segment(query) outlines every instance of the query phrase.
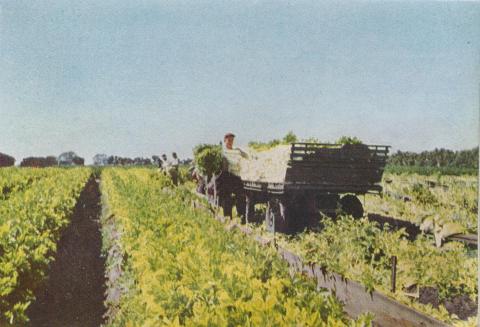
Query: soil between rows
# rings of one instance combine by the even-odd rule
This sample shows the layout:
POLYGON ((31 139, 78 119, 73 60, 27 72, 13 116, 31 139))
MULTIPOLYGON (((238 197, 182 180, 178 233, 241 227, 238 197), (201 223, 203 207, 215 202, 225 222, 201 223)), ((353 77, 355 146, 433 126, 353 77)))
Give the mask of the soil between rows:
POLYGON ((87 183, 76 204, 69 226, 65 229, 59 242, 55 259, 51 266, 45 287, 36 293, 36 300, 30 307, 28 313, 30 320, 30 326, 53 327, 62 326, 99 326, 103 323, 105 290, 105 260, 101 255, 102 239, 98 220, 101 213, 100 192, 98 183, 92 175, 87 183))

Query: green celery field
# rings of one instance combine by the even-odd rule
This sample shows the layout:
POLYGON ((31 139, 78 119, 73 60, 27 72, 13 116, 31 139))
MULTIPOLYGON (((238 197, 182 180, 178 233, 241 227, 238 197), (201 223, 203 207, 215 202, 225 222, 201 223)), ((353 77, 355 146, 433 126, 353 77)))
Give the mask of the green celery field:
MULTIPOLYGON (((81 326, 86 316, 74 316, 83 310, 80 302, 89 297, 90 288, 79 297, 75 293, 91 281, 98 288, 95 303, 84 307, 94 311, 91 321, 103 321, 103 326, 371 326, 375 317, 367 311, 356 317, 348 316, 342 303, 326 289, 318 289, 314 280, 292 271, 279 256, 274 245, 263 246, 236 230, 226 229, 225 225, 213 218, 207 202, 196 195, 186 173, 182 179, 183 185, 175 187, 170 178, 156 168, 107 168, 100 169, 82 168, 0 168, 0 326, 27 326, 32 323, 55 326, 81 326), (191 206, 196 200, 205 203, 204 210, 191 206), (67 301, 69 306, 64 307, 61 301, 67 301)), ((385 174, 383 181, 384 197, 366 195, 364 218, 355 219, 339 211, 334 217, 321 216, 319 226, 292 235, 267 233, 264 222, 248 224, 254 234, 267 239, 275 238, 275 244, 300 256, 304 262, 317 264, 324 269, 361 284, 367 292, 378 291, 397 302, 451 325, 460 326, 475 326, 478 322, 472 314, 478 301, 477 250, 462 243, 443 239, 439 247, 437 236, 449 228, 456 228, 465 233, 475 233, 477 183, 472 176, 430 176, 385 174), (406 230, 381 225, 369 219, 370 214, 382 215, 411 222, 422 230, 413 238, 406 230), (391 291, 391 259, 397 257, 396 292, 391 291)), ((265 208, 258 206, 255 215, 263 215, 265 208)), ((238 216, 232 219, 239 224, 238 216)))
POLYGON ((34 299, 33 292, 45 279, 49 264, 52 260, 56 250, 56 244, 60 237, 63 228, 68 224, 70 215, 78 197, 91 173, 87 168, 72 169, 68 170, 55 168, 43 169, 21 169, 14 168, 0 170, 1 179, 2 195, 0 202, 0 322, 16 325, 24 323, 27 319, 25 311, 34 299))
POLYGON ((289 277, 285 264, 270 250, 261 249, 258 245, 238 234, 225 232, 224 227, 205 213, 201 213, 191 208, 189 200, 192 196, 188 190, 171 188, 167 178, 145 169, 108 169, 102 173, 102 190, 108 206, 108 216, 114 218, 120 228, 125 270, 123 281, 128 289, 119 304, 118 311, 108 324, 112 326, 178 326, 340 326, 369 324, 368 315, 352 322, 343 312, 341 304, 332 296, 317 292, 313 283, 300 276, 289 277))

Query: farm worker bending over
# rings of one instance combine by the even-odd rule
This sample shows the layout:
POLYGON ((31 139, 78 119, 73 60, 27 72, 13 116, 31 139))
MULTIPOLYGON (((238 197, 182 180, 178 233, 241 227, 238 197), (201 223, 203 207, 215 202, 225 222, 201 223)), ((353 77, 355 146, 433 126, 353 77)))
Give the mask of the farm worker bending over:
POLYGON ((233 146, 235 135, 232 133, 227 133, 224 137, 223 157, 224 157, 221 174, 216 179, 217 190, 219 199, 219 203, 223 208, 225 216, 232 216, 232 208, 235 203, 237 212, 244 220, 246 207, 245 194, 242 181, 239 176, 240 170, 239 160, 242 158, 248 159, 249 155, 240 149, 233 146))
POLYGON ((202 175, 199 169, 195 166, 194 165, 191 175, 192 179, 197 182, 197 190, 196 188, 197 193, 204 194, 206 194, 206 186, 208 183, 207 177, 202 175))

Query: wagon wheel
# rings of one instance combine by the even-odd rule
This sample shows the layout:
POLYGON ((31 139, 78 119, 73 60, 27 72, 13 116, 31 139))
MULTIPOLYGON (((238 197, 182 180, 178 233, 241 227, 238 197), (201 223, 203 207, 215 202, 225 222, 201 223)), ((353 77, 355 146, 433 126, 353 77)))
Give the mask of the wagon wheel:
POLYGON ((338 194, 324 194, 326 195, 322 195, 318 196, 316 204, 317 206, 317 210, 323 214, 329 217, 334 218, 336 217, 336 213, 337 207, 339 203, 340 198, 338 194))
POLYGON ((341 198, 339 202, 342 210, 347 214, 352 216, 355 218, 359 218, 363 217, 364 211, 363 206, 360 200, 355 195, 347 194, 341 198))

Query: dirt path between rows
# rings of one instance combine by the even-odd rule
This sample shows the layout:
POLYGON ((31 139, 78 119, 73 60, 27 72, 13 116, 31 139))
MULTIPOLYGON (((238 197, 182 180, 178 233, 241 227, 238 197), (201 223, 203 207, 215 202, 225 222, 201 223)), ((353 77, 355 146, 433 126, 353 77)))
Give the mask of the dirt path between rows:
POLYGON ((59 242, 56 256, 49 272, 48 280, 44 289, 38 291, 36 295, 37 300, 30 307, 28 313, 30 320, 30 326, 50 327, 63 326, 76 327, 100 326, 103 322, 105 285, 105 260, 101 255, 102 239, 98 221, 101 212, 100 193, 98 182, 92 176, 81 193, 73 213, 70 224, 65 230, 59 242))

